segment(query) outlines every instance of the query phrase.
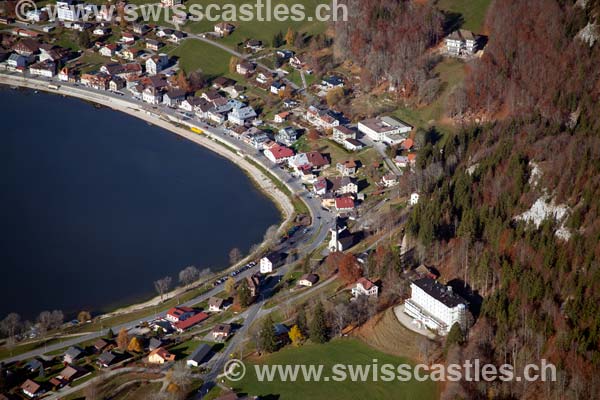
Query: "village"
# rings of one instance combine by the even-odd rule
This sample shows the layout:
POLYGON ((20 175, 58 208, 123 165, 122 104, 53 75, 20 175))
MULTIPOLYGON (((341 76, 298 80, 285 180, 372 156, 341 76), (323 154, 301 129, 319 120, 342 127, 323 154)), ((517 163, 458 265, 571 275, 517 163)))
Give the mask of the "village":
MULTIPOLYGON (((142 23, 122 25, 101 14, 94 23, 76 21, 72 12, 73 1, 57 1, 58 21, 49 21, 44 8, 29 15, 27 26, 4 17, 0 23, 7 25, 0 50, 0 74, 23 77, 43 83, 51 93, 68 94, 69 88, 110 94, 136 104, 151 115, 168 116, 168 120, 198 135, 213 135, 260 158, 267 171, 299 186, 316 206, 296 204, 297 221, 260 256, 209 282, 210 290, 190 301, 114 330, 105 326, 91 339, 28 358, 19 357, 5 366, 14 384, 6 398, 65 398, 84 389, 108 371, 140 374, 140 381, 159 383, 151 390, 171 390, 179 384, 173 373, 182 362, 187 369, 186 380, 202 383, 193 388, 202 391, 217 381, 226 360, 250 341, 248 332, 258 330, 255 320, 271 318, 264 305, 282 309, 287 304, 296 304, 344 276, 334 297, 336 304, 372 304, 366 309, 377 309, 378 299, 394 286, 385 283, 385 277, 367 272, 380 243, 393 234, 399 249, 398 263, 409 265, 408 246, 397 231, 386 231, 386 210, 394 207, 404 213, 424 200, 413 182, 423 142, 415 126, 385 112, 368 118, 352 119, 337 110, 335 102, 355 88, 350 78, 330 72, 316 76, 300 54, 282 47, 271 49, 255 38, 241 43, 242 57, 232 55, 227 76, 208 76, 183 69, 173 51, 185 41, 198 40, 199 35, 180 30, 142 23), (82 50, 76 51, 59 43, 56 32, 75 31, 82 50), (279 67, 271 69, 260 63, 266 52, 271 52, 279 67), (305 258, 294 249, 313 241, 315 249, 305 258), (289 77, 291 69, 301 77, 300 85, 289 77)), ((394 315, 407 330, 436 341, 458 327, 465 334, 473 320, 468 301, 443 279, 433 266, 417 265, 405 269, 400 280, 409 288, 401 304, 393 308, 394 315)), ((456 30, 444 39, 440 50, 447 58, 475 58, 482 40, 468 30, 456 30)), ((270 322, 279 348, 296 342, 298 326, 291 318, 282 317, 270 322)), ((234 24, 220 22, 201 36, 215 42, 238 29, 234 24)), ((343 319, 338 334, 346 335, 362 322, 343 319)), ((161 0, 164 7, 173 7, 173 1, 161 0)), ((227 392, 227 398, 238 398, 235 393, 227 392)))

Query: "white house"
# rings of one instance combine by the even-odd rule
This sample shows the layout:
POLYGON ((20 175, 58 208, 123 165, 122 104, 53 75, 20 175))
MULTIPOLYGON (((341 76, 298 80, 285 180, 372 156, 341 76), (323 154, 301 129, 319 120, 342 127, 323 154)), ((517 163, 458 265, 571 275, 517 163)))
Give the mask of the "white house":
POLYGON ((311 287, 317 282, 318 282, 319 277, 315 274, 304 274, 298 281, 298 285, 301 286, 307 287, 311 287))
POLYGON ((275 164, 281 164, 288 161, 292 157, 294 156, 294 151, 284 146, 276 145, 264 151, 265 157, 275 164))
POLYGON ((358 122, 358 130, 368 136, 372 141, 383 142, 389 145, 395 145, 399 144, 407 138, 408 134, 412 129, 411 126, 403 122, 390 117, 378 117, 358 122))
POLYGON ((211 297, 208 302, 208 311, 213 312, 217 312, 222 311, 223 303, 224 303, 224 299, 217 297, 211 297))
POLYGON ((233 109, 228 115, 228 121, 234 124, 239 125, 244 125, 246 121, 255 118, 257 115, 254 109, 250 106, 245 106, 247 107, 237 108, 233 109))
POLYGON ((353 130, 345 126, 341 125, 342 126, 337 126, 333 128, 332 133, 332 139, 337 142, 341 144, 344 144, 345 139, 356 139, 356 132, 353 130))
POLYGON ((281 129, 280 129, 275 137, 275 139, 277 142, 287 146, 291 146, 297 139, 297 134, 296 130, 292 127, 286 127, 281 129))
POLYGON ((378 286, 367 278, 361 277, 355 284, 351 291, 353 296, 357 297, 362 295, 371 297, 369 296, 378 297, 378 286))
POLYGON ((147 75, 155 75, 163 70, 167 66, 168 62, 168 58, 166 54, 161 53, 157 56, 152 57, 147 59, 145 64, 147 75))
POLYGON ((260 259, 259 263, 259 267, 260 273, 264 274, 268 274, 274 272, 272 271, 283 263, 283 254, 279 253, 272 253, 260 259))
POLYGON ((54 76, 56 69, 56 65, 52 62, 47 60, 34 64, 30 66, 29 71, 31 75, 36 75, 50 78, 54 76))
POLYGON ((471 32, 467 30, 461 29, 453 32, 445 38, 446 49, 448 53, 453 56, 467 56, 475 54, 477 50, 477 39, 475 35, 471 32))
POLYGON ((410 197, 409 203, 410 205, 414 205, 418 204, 419 198, 420 197, 418 193, 414 192, 413 192, 410 197))
POLYGON ((437 281, 429 277, 425 277, 417 280, 411 283, 411 298, 405 301, 404 308, 405 313, 412 317, 417 321, 429 328, 435 330, 442 335, 446 335, 450 330, 454 323, 458 323, 464 331, 467 329, 468 319, 468 304, 466 300, 453 291, 452 287, 443 285, 437 281))
POLYGON ((56 2, 56 19, 63 21, 76 21, 77 7, 76 2, 73 0, 62 0, 56 2))
POLYGON ((162 93, 157 89, 153 87, 148 87, 142 91, 142 100, 147 103, 156 105, 161 103, 162 101, 162 93))
POLYGON ((317 127, 324 129, 332 129, 340 125, 340 121, 333 115, 331 111, 327 110, 320 110, 313 106, 309 106, 306 113, 305 118, 308 122, 317 127))

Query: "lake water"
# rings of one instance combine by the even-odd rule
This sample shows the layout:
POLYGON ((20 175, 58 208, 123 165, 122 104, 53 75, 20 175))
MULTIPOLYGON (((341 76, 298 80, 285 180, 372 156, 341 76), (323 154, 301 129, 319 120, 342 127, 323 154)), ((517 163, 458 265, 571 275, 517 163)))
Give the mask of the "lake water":
POLYGON ((279 211, 234 164, 195 144, 133 117, 109 109, 100 109, 79 100, 0 87, 0 218, 2 229, 0 235, 0 319, 9 312, 17 312, 32 319, 42 310, 60 309, 69 314, 84 309, 103 311, 155 295, 153 281, 169 274, 176 283, 179 270, 189 265, 219 269, 227 266, 229 249, 237 247, 246 252, 252 244, 260 242, 267 227, 280 221, 279 211))

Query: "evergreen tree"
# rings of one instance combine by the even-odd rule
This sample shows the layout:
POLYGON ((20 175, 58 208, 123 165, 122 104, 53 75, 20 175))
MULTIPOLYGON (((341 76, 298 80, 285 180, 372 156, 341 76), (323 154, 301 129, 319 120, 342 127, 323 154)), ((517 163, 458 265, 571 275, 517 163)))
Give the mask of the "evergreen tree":
POLYGON ((325 318, 325 314, 323 306, 320 300, 316 305, 313 313, 313 317, 310 323, 309 330, 309 336, 312 341, 316 343, 323 343, 327 341, 327 328, 325 318))
POLYGON ((238 289, 237 293, 240 306, 244 308, 250 305, 252 301, 252 298, 251 293, 246 280, 243 280, 238 289))
POLYGON ((267 316, 264 322, 261 330, 259 336, 259 348, 264 351, 271 353, 277 351, 278 347, 278 343, 273 321, 271 316, 267 316))
POLYGON ((458 323, 454 323, 451 328, 446 339, 444 350, 445 355, 449 349, 454 345, 459 345, 463 343, 464 339, 463 333, 461 328, 458 323))
POLYGON ((308 332, 308 325, 304 306, 303 304, 297 314, 295 324, 300 330, 302 334, 306 335, 308 332))
POLYGON ((113 332, 112 328, 109 328, 108 333, 107 331, 106 338, 109 339, 114 339, 115 335, 114 330, 113 332))

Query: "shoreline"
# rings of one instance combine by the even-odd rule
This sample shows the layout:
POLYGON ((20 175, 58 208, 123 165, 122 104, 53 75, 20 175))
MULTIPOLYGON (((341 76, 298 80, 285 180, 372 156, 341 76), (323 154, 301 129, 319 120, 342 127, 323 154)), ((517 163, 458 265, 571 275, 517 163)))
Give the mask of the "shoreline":
MULTIPOLYGON (((123 99, 114 98, 104 95, 100 91, 92 93, 82 89, 61 85, 59 90, 50 89, 48 85, 54 83, 20 76, 8 75, 0 72, 0 85, 23 88, 71 97, 130 115, 150 124, 164 129, 205 148, 235 164, 265 196, 276 205, 282 217, 279 227, 280 233, 291 221, 295 214, 295 210, 290 198, 278 188, 272 180, 248 160, 249 159, 261 166, 261 162, 252 155, 244 155, 240 148, 234 148, 232 144, 223 142, 219 138, 202 128, 203 134, 198 134, 190 130, 193 125, 181 120, 173 120, 173 117, 161 115, 159 110, 152 112, 145 110, 142 105, 123 99), (188 129, 177 126, 175 124, 188 125, 188 129)), ((176 287, 162 297, 156 296, 142 302, 123 306, 111 311, 100 314, 95 317, 101 320, 142 310, 156 305, 202 286, 212 279, 249 262, 256 252, 248 255, 234 265, 229 266, 221 270, 212 272, 211 276, 204 277, 193 285, 188 287, 176 287)), ((294 192, 285 181, 280 180, 276 174, 270 174, 288 189, 290 193, 294 192)), ((264 242, 260 242, 258 253, 264 246, 264 242)), ((312 215, 312 210, 307 208, 312 215)))

